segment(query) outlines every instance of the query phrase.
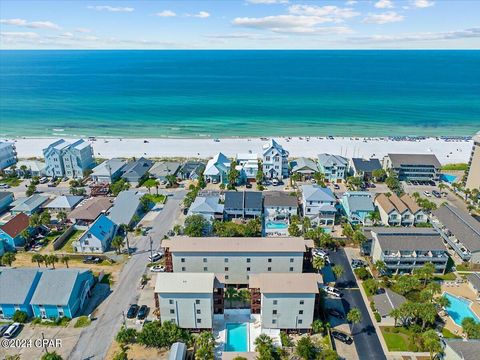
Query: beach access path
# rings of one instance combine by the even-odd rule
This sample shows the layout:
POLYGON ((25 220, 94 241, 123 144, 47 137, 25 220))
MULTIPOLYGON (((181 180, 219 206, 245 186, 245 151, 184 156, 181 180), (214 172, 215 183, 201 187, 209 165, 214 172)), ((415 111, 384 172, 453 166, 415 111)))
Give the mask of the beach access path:
MULTIPOLYGON (((468 162, 473 142, 462 140, 449 140, 430 138, 419 140, 394 140, 386 138, 364 138, 336 137, 332 140, 325 137, 295 137, 289 138, 277 136, 276 140, 290 153, 290 158, 302 156, 316 158, 319 153, 339 154, 348 158, 355 157, 371 158, 370 157, 382 158, 388 153, 408 153, 435 154, 442 164, 451 163, 468 162)), ((92 143, 95 157, 105 158, 122 157, 126 158, 143 156, 154 158, 166 157, 199 158, 211 158, 220 151, 230 158, 239 153, 253 152, 262 155, 262 145, 268 141, 257 138, 228 138, 215 140, 208 138, 198 138, 192 139, 176 138, 97 138, 92 143)), ((43 157, 42 150, 58 138, 22 138, 12 139, 8 141, 15 141, 18 158, 43 157)))
POLYGON ((122 312, 127 311, 129 304, 136 303, 140 295, 140 280, 146 269, 150 252, 150 246, 149 235, 153 240, 153 251, 160 249, 160 241, 172 227, 180 211, 180 204, 186 194, 185 190, 177 190, 168 200, 163 209, 152 222, 153 227, 148 236, 135 237, 129 245, 137 250, 122 269, 115 287, 110 295, 100 306, 97 310, 94 321, 82 331, 76 345, 68 358, 74 360, 88 359, 93 360, 104 360, 109 348, 121 326, 123 320, 122 312))

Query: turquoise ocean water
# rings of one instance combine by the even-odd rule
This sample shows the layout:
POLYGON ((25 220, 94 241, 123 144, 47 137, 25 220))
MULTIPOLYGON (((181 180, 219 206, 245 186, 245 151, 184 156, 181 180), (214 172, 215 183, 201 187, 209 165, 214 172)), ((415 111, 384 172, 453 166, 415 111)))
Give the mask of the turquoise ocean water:
POLYGON ((358 136, 413 135, 471 135, 480 129, 480 51, 0 51, 0 136, 49 136, 54 134, 141 137, 197 137, 333 135, 358 136))

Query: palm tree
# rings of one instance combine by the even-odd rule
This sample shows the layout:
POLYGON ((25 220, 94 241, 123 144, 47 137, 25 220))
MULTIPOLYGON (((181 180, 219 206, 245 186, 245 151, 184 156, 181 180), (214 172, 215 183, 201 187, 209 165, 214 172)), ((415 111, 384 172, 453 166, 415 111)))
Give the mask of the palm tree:
POLYGON ((69 264, 68 264, 70 260, 70 257, 65 255, 61 257, 60 261, 64 264, 65 264, 67 268, 69 268, 69 264))
POLYGON ((31 259, 32 263, 36 262, 39 268, 40 266, 40 264, 44 262, 44 257, 40 254, 37 253, 33 254, 31 259))
POLYGON ((55 263, 58 263, 59 261, 59 257, 54 254, 49 254, 51 255, 46 255, 48 256, 48 260, 49 264, 51 264, 53 269, 55 269, 55 263))
POLYGON ((111 243, 112 247, 115 248, 117 254, 121 253, 120 252, 120 249, 124 246, 125 242, 125 240, 122 236, 118 236, 118 235, 114 237, 111 243))
POLYGON ((334 267, 333 265, 332 271, 334 272, 336 279, 340 278, 343 274, 344 273, 344 269, 343 266, 339 265, 335 265, 334 267))
POLYGON ((27 243, 30 241, 31 237, 30 231, 27 229, 29 228, 25 229, 20 233, 20 235, 25 241, 27 243))
POLYGON ((11 267, 12 263, 16 260, 16 257, 14 253, 12 252, 6 252, 2 257, 2 263, 6 264, 11 267))
POLYGON ((251 298, 251 294, 249 290, 247 289, 242 289, 238 291, 238 299, 242 301, 244 304, 248 304, 249 303, 251 298))
POLYGON ((375 226, 378 222, 382 221, 381 220, 380 212, 377 210, 376 210, 372 212, 368 215, 368 217, 372 222, 375 226))
POLYGON ((398 308, 393 308, 389 315, 390 316, 393 318, 394 318, 394 324, 395 328, 397 326, 397 322, 398 320, 401 316, 401 310, 398 308))
POLYGON ((232 307, 232 304, 233 300, 237 298, 237 289, 231 286, 230 286, 226 288, 225 294, 226 298, 230 301, 229 302, 230 307, 232 307))
POLYGON ((355 324, 361 323, 362 317, 360 310, 357 308, 353 308, 348 312, 347 317, 347 322, 348 320, 351 324, 352 322, 352 328, 354 328, 355 324))
POLYGON ((58 222, 59 220, 61 224, 64 224, 67 218, 67 214, 63 211, 61 211, 57 213, 57 217, 56 215, 58 222))
POLYGON ((380 260, 379 260, 374 264, 376 265, 374 265, 377 271, 378 271, 381 275, 386 268, 386 265, 384 261, 380 260))
POLYGON ((324 333, 325 328, 323 323, 322 321, 317 319, 318 320, 314 320, 311 326, 314 334, 320 333, 324 333))
POLYGON ((317 256, 315 257, 314 258, 312 264, 315 270, 316 268, 317 272, 321 272, 319 271, 324 267, 326 263, 324 258, 317 256))
POLYGON ((261 334, 255 339, 254 343, 255 347, 255 351, 260 351, 256 349, 258 349, 264 347, 271 347, 273 346, 273 342, 272 338, 265 334, 261 334))

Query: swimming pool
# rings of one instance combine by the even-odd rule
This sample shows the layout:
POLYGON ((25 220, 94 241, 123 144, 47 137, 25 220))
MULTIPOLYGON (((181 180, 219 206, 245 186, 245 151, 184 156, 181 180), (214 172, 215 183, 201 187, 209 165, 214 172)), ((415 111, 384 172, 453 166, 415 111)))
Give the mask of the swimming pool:
POLYGON ((247 323, 226 323, 226 338, 225 351, 229 352, 248 352, 247 337, 247 323))
POLYGON ((472 317, 475 321, 480 322, 480 319, 476 315, 470 308, 471 301, 466 299, 455 296, 445 291, 444 296, 450 301, 450 305, 446 308, 448 314, 457 325, 461 326, 462 320, 467 317, 472 317))
POLYGON ((284 222, 281 222, 269 221, 265 223, 266 229, 284 229, 288 228, 288 224, 284 222))
POLYGON ((453 184, 457 178, 456 176, 448 174, 440 174, 440 180, 453 184))

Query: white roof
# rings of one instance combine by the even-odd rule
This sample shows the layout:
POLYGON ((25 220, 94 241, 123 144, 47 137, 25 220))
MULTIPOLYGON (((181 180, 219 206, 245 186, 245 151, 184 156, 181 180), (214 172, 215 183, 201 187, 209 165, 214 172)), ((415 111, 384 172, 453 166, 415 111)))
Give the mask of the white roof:
POLYGON ((117 158, 113 158, 103 162, 94 168, 93 169, 92 175, 97 176, 110 176, 111 174, 115 174, 118 170, 125 166, 126 162, 123 160, 117 158))
POLYGON ((237 161, 244 161, 253 160, 258 161, 258 154, 256 153, 238 153, 237 156, 237 161))
POLYGON ((217 155, 208 161, 204 173, 204 175, 214 176, 219 174, 220 172, 219 166, 220 167, 224 167, 224 172, 230 165, 230 160, 222 153, 218 153, 217 155))
POLYGON ((64 196, 59 196, 57 197, 45 206, 45 208, 53 209, 58 208, 73 209, 79 202, 83 200, 83 196, 66 195, 64 196))
POLYGON ((214 281, 215 277, 213 273, 159 273, 156 280, 155 291, 157 293, 213 293, 214 281))

